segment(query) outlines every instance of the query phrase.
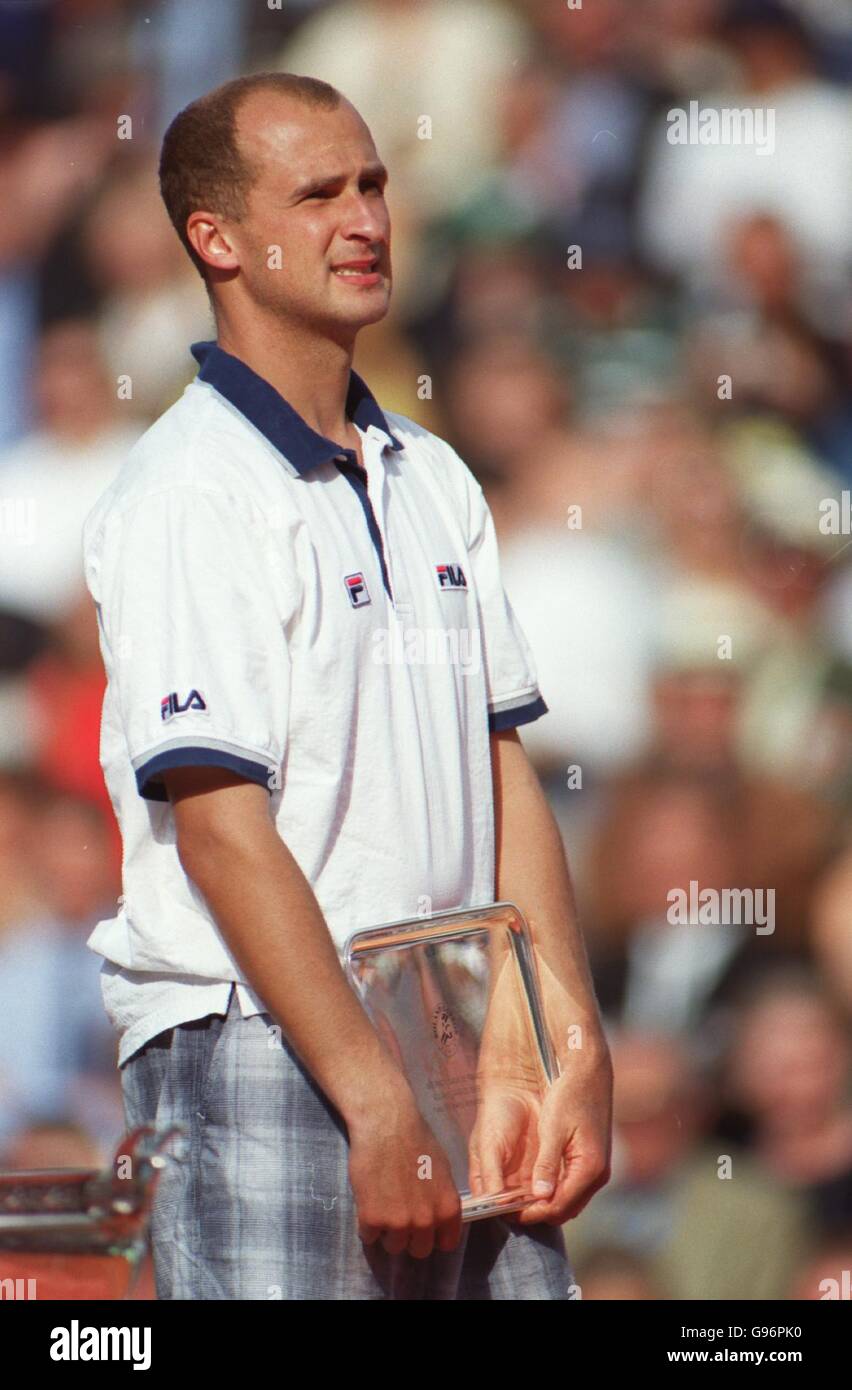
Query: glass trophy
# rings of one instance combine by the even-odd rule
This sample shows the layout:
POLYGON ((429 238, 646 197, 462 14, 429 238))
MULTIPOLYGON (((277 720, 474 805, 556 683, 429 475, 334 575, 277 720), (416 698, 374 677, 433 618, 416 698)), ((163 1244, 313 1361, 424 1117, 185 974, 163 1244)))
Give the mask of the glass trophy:
POLYGON ((464 1222, 517 1211, 532 1203, 531 1176, 537 1149, 537 1122, 544 1093, 559 1073, 543 1012, 532 939, 520 910, 508 901, 390 922, 352 934, 343 950, 347 973, 376 1029, 407 1078, 421 1113, 448 1159, 461 1199, 464 1222))
POLYGON ((121 1300, 130 1297, 147 1245, 147 1228, 158 1176, 164 1165, 166 1148, 181 1132, 178 1126, 158 1131, 144 1125, 121 1139, 111 1167, 101 1171, 65 1169, 0 1172, 0 1279, 15 1298, 46 1300, 121 1300))

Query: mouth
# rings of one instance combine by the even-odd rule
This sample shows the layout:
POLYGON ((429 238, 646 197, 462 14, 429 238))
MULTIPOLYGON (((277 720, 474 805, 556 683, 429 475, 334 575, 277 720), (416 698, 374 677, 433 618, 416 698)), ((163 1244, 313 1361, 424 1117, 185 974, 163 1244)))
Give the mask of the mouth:
POLYGON ((371 257, 340 264, 332 268, 332 273, 338 278, 354 285, 370 286, 379 283, 382 278, 382 273, 376 268, 378 264, 378 257, 371 257))

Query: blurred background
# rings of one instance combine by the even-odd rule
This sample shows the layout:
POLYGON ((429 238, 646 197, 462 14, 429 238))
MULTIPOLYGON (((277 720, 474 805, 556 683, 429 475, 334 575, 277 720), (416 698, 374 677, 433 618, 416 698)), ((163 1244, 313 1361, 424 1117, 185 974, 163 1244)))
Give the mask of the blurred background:
POLYGON ((337 86, 359 107, 390 170, 395 286, 390 317, 361 335, 355 363, 384 407, 410 415, 451 441, 483 484, 499 530, 505 586, 533 648, 550 715, 522 731, 562 827, 617 1071, 614 1180, 565 1231, 584 1299, 817 1298, 852 1265, 852 838, 852 280, 852 6, 842 0, 372 0, 3 0, 0 12, 0 1169, 106 1164, 124 1125, 115 1048, 86 936, 120 895, 121 846, 97 759, 103 679, 95 619, 81 579, 80 526, 135 439, 195 375, 188 343, 213 334, 205 294, 160 205, 155 169, 161 133, 178 108, 239 72, 276 68, 318 76, 337 86), (699 106, 774 111, 775 148, 669 143, 666 113, 699 106), (668 893, 689 885, 774 891, 775 927, 668 923, 668 893))

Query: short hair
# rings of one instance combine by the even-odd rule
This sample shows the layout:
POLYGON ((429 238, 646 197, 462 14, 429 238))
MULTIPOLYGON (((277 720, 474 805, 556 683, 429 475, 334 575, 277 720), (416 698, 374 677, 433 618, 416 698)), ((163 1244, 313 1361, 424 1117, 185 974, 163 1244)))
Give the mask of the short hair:
POLYGON ((330 110, 339 107, 343 95, 328 83, 315 78, 288 73, 265 72, 232 79, 190 103, 172 120, 163 139, 159 167, 160 191, 172 224, 204 281, 207 268, 192 246, 186 231, 187 218, 194 210, 206 208, 236 222, 245 214, 248 194, 258 172, 240 149, 237 140, 237 116, 244 100, 258 90, 276 91, 310 107, 330 110))

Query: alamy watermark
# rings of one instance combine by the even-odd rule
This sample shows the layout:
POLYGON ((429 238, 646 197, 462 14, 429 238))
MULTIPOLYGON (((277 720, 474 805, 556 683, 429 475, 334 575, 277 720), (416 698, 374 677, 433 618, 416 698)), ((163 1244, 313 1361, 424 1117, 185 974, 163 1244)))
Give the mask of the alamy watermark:
POLYGON ((37 1300, 37 1280, 33 1277, 5 1277, 0 1279, 0 1300, 14 1301, 37 1300))
POLYGON ((481 669, 481 634, 478 629, 458 628, 425 628, 417 626, 405 627, 395 625, 389 628, 379 628, 372 634, 373 660, 379 665, 457 665, 464 675, 477 674, 481 669))
POLYGON ((852 493, 844 488, 839 497, 827 497, 822 499, 819 504, 820 517, 818 527, 821 534, 830 536, 847 535, 852 535, 852 493))
POLYGON ((676 108, 668 110, 666 138, 673 145, 736 146, 754 147, 758 154, 773 154, 775 149, 775 109, 771 107, 746 108, 716 107, 701 107, 697 100, 691 100, 687 110, 676 108))
POLYGON ((129 1361, 133 1363, 133 1370, 148 1370, 151 1365, 151 1327, 113 1326, 109 1327, 82 1325, 78 1319, 73 1319, 69 1326, 55 1326, 51 1332, 50 1358, 55 1361, 129 1361))
POLYGON ((667 895, 668 908, 667 919, 670 925, 704 925, 711 926, 734 925, 754 926, 757 935, 773 934, 775 929, 775 889, 700 888, 697 880, 690 880, 688 888, 672 888, 667 895))
POLYGON ((0 497, 0 537, 27 546, 33 545, 35 540, 35 499, 24 497, 0 497))

